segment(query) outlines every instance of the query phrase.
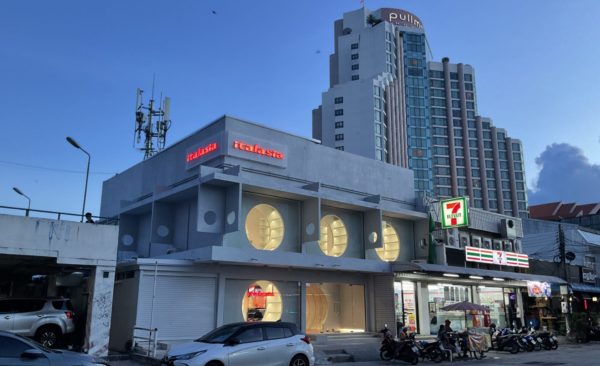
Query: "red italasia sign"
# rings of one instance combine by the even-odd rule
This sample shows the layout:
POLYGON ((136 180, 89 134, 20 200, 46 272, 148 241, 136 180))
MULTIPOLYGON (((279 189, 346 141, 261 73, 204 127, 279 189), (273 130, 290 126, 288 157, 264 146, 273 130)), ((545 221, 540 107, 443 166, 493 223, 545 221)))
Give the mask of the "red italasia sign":
POLYGON ((233 145, 235 149, 253 153, 255 154, 264 156, 280 160, 284 160, 284 155, 282 152, 272 149, 263 148, 258 144, 254 144, 254 145, 243 142, 244 141, 234 140, 233 145))
POLYGON ((200 158, 213 151, 217 150, 218 146, 216 142, 214 142, 199 148, 191 152, 186 155, 186 160, 188 163, 200 158))

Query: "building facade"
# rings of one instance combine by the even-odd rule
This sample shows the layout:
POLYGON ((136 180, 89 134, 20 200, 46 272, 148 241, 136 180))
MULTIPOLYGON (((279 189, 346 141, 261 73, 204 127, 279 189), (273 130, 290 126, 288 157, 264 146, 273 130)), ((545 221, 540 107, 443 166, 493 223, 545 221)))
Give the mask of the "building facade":
POLYGON ((220 325, 239 321, 280 320, 293 322, 310 334, 328 334, 375 331, 394 321, 392 262, 409 262, 418 256, 415 235, 427 226, 426 213, 416 208, 412 174, 410 170, 325 147, 314 141, 229 117, 223 117, 163 151, 104 182, 101 209, 102 216, 119 218, 119 242, 111 348, 125 350, 137 341, 135 327, 157 328, 158 343, 170 344, 194 339, 220 325))
POLYGON ((466 263, 467 248, 496 249, 501 252, 520 252, 518 233, 504 234, 500 225, 510 217, 473 209, 469 229, 451 231, 447 236, 435 234, 439 242, 430 248, 428 213, 415 197, 413 171, 398 166, 332 149, 311 140, 225 116, 150 158, 106 181, 103 187, 101 216, 119 218, 119 247, 110 342, 113 349, 124 350, 139 342, 136 328, 157 329, 158 344, 165 345, 191 340, 219 325, 240 321, 292 321, 307 333, 322 336, 343 333, 374 332, 395 321, 407 323, 417 332, 430 334, 432 320, 455 319, 457 328, 479 324, 481 319, 471 319, 472 323, 460 322, 456 314, 442 312, 441 307, 465 299, 476 302, 492 300, 479 296, 481 289, 498 303, 497 319, 506 318, 505 300, 518 309, 521 288, 534 277, 509 267, 466 263), (430 251, 438 253, 430 265, 426 263, 430 251))
POLYGON ((527 202, 522 146, 519 140, 511 139, 503 129, 496 128, 489 118, 478 115, 474 70, 470 65, 450 63, 446 57, 440 62, 432 62, 428 56, 429 48, 422 23, 414 14, 398 9, 383 8, 372 12, 363 8, 346 14, 334 23, 334 52, 330 58, 330 88, 322 95, 322 105, 313 111, 313 137, 321 140, 324 145, 411 169, 415 175, 415 189, 418 194, 443 198, 461 195, 470 196, 472 207, 518 216, 526 216, 527 202))

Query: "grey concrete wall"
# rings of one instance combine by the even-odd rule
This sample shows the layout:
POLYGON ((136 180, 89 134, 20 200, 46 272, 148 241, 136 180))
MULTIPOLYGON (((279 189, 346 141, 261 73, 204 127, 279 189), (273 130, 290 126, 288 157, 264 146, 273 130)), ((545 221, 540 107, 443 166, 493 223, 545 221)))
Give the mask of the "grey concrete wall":
POLYGON ((101 265, 114 266, 116 262, 117 250, 117 237, 118 227, 111 225, 101 225, 27 217, 4 215, 0 215, 0 254, 10 254, 47 257, 56 258, 58 263, 89 265, 101 265))

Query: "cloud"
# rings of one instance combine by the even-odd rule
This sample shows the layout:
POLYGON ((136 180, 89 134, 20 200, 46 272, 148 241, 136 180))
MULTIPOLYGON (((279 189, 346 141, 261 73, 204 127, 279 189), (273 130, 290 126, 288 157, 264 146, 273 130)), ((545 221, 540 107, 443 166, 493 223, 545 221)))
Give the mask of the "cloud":
POLYGON ((540 170, 534 190, 530 190, 528 194, 529 204, 536 204, 560 201, 582 203, 600 202, 600 165, 591 164, 580 148, 564 143, 555 143, 546 147, 546 149, 535 161, 540 170))

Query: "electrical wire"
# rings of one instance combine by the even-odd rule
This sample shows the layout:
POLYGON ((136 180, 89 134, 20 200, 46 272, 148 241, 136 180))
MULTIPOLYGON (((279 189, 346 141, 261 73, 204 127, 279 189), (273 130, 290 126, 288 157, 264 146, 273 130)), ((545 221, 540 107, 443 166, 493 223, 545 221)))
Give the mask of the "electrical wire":
MULTIPOLYGON (((34 165, 20 163, 2 160, 0 160, 0 164, 9 165, 24 168, 32 169, 36 169, 50 171, 65 173, 80 174, 85 174, 85 171, 71 170, 58 168, 54 168, 34 165)), ((90 171, 90 175, 115 175, 118 173, 112 172, 94 172, 90 171)))

